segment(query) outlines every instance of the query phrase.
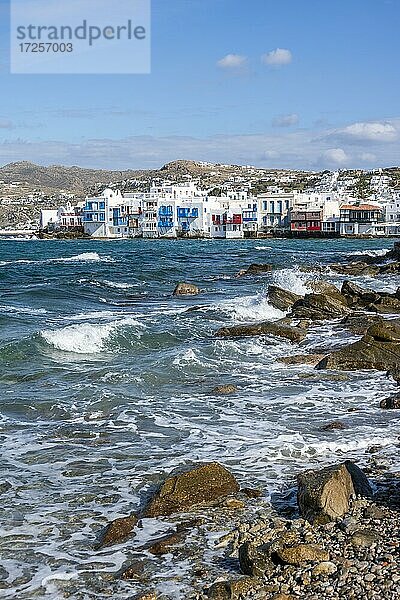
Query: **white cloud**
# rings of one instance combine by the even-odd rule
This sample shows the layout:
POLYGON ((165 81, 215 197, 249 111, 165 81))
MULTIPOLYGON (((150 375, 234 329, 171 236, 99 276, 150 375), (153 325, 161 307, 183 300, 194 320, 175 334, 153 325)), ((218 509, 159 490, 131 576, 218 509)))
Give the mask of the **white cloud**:
POLYGON ((278 116, 273 119, 272 123, 274 127, 290 127, 298 124, 299 120, 299 116, 297 114, 293 113, 292 114, 282 115, 278 116))
POLYGON ((357 122, 342 129, 337 132, 338 137, 362 141, 374 141, 389 142, 395 140, 399 134, 396 129, 392 124, 385 122, 357 122))
POLYGON ((245 66, 247 59, 246 57, 241 55, 235 54, 228 54, 217 62, 217 66, 224 69, 237 69, 245 66))
POLYGON ((266 54, 263 54, 261 58, 262 62, 265 64, 273 66, 280 66, 290 64, 292 61, 292 54, 290 50, 280 48, 276 48, 276 49, 266 54))
MULTIPOLYGON (((299 128, 278 128, 269 133, 191 136, 132 136, 119 139, 87 139, 74 143, 58 140, 35 140, 11 139, 13 130, 0 130, 0 141, 6 132, 9 139, 0 143, 0 163, 27 160, 41 164, 60 164, 119 170, 124 169, 157 168, 168 162, 178 158, 209 161, 217 163, 250 164, 271 168, 303 169, 314 170, 342 167, 353 168, 400 165, 400 139, 391 144, 383 144, 378 141, 368 141, 356 148, 348 140, 333 144, 332 137, 335 131, 331 129, 320 130, 299 128)), ((390 123, 400 131, 400 119, 393 119, 390 123)))
POLYGON ((345 151, 341 148, 333 148, 325 151, 323 155, 324 159, 329 163, 339 165, 343 165, 348 161, 348 157, 345 151))

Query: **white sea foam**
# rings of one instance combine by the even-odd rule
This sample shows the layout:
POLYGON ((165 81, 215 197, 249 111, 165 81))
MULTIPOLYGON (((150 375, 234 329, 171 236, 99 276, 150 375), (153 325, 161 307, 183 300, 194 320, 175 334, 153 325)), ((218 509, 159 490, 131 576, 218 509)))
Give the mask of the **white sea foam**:
POLYGON ((297 267, 279 270, 273 273, 272 280, 274 284, 282 288, 297 294, 303 295, 312 291, 307 286, 307 282, 310 278, 310 273, 303 272, 297 267))
POLYGON ((99 262, 110 263, 115 262, 115 259, 109 256, 101 256, 95 252, 89 252, 67 257, 63 257, 46 259, 42 260, 20 259, 13 261, 4 261, 0 262, 0 266, 4 266, 14 264, 38 264, 61 263, 69 263, 92 262, 99 262))
POLYGON ((273 248, 270 246, 255 246, 255 249, 258 250, 270 250, 273 248))
POLYGON ((136 330, 142 329, 143 325, 133 318, 127 318, 103 324, 98 324, 88 323, 69 325, 61 329, 51 330, 44 330, 39 333, 47 343, 57 349, 62 351, 80 354, 97 354, 107 349, 107 342, 112 334, 125 327, 136 327, 136 330))
POLYGON ((102 257, 96 252, 86 252, 88 253, 83 253, 69 257, 60 257, 62 258, 49 259, 49 262, 114 262, 113 258, 108 256, 102 257))
POLYGON ((367 250, 351 252, 351 255, 357 255, 361 256, 363 255, 375 257, 385 255, 388 251, 387 247, 382 249, 371 250, 367 250))
POLYGON ((257 321, 276 320, 283 317, 285 313, 273 307, 269 302, 265 294, 261 293, 253 296, 244 296, 221 302, 217 307, 221 310, 235 321, 257 321))
POLYGON ((42 314, 46 314, 47 311, 44 309, 36 309, 28 307, 18 307, 14 306, 0 305, 0 313, 24 314, 38 315, 42 314))

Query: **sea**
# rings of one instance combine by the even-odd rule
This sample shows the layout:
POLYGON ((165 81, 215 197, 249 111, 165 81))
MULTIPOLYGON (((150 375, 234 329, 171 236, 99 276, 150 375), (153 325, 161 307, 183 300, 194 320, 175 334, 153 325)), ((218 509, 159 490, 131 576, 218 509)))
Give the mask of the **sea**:
MULTIPOLYGON (((262 239, 254 240, 132 240, 102 241, 0 240, 0 417, 1 421, 0 526, 0 597, 24 599, 129 599, 142 589, 138 583, 121 581, 116 575, 133 557, 146 556, 150 587, 163 598, 177 599, 190 597, 189 558, 155 557, 142 548, 172 524, 165 520, 144 519, 135 537, 120 545, 94 550, 99 533, 110 520, 135 512, 151 489, 175 469, 201 462, 218 461, 232 471, 241 485, 260 489, 265 506, 293 490, 297 472, 352 458, 362 467, 369 460, 371 446, 381 446, 390 455, 398 456, 398 414, 380 409, 379 401, 397 390, 396 383, 381 372, 331 373, 303 365, 288 366, 278 361, 281 357, 309 352, 327 352, 359 338, 335 322, 312 327, 301 345, 269 337, 221 339, 214 336, 220 326, 279 319, 285 314, 269 305, 267 290, 270 282, 299 294, 310 292, 310 282, 322 279, 340 285, 345 278, 329 270, 329 264, 349 257, 382 256, 395 240, 300 240, 262 239), (252 263, 272 263, 274 271, 257 276, 236 277, 238 272, 252 263), (196 297, 173 297, 172 292, 179 281, 194 283, 202 290, 196 297), (238 392, 224 396, 214 393, 215 386, 233 383, 238 392), (325 431, 323 426, 339 419, 345 429, 325 431)), ((379 290, 395 291, 400 283, 397 276, 352 278, 360 285, 379 290)), ((215 564, 219 554, 213 554, 211 537, 203 560, 215 564)))

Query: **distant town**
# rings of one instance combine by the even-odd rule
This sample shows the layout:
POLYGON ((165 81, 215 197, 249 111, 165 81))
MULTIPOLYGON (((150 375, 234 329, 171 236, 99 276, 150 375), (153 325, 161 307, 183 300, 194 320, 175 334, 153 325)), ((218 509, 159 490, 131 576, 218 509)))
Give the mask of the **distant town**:
MULTIPOLYGON (((400 176, 398 168, 367 171, 325 171, 320 173, 293 171, 268 171, 264 169, 186 161, 174 161, 158 171, 130 173, 128 178, 121 177, 124 173, 97 172, 110 179, 92 186, 93 192, 84 194, 79 188, 83 186, 76 176, 70 189, 59 190, 61 182, 51 182, 53 193, 45 195, 40 189, 19 198, 15 190, 28 183, 0 181, 0 208, 26 207, 27 219, 2 223, 2 234, 29 232, 40 237, 87 237, 100 239, 119 238, 205 238, 236 239, 275 236, 289 237, 400 236, 400 176), (14 185, 14 194, 6 196, 3 192, 6 185, 10 191, 14 185)), ((42 182, 36 173, 36 186, 42 182)), ((62 169, 57 167, 43 167, 39 169, 62 169)), ((46 184, 52 180, 47 172, 46 184)))

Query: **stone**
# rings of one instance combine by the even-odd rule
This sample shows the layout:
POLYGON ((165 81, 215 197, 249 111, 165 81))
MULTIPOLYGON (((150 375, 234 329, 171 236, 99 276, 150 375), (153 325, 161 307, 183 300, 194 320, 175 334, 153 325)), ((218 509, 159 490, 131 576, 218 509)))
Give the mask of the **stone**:
POLYGON ((268 335, 285 338, 293 342, 300 342, 305 338, 306 332, 303 328, 285 325, 277 322, 264 322, 253 324, 233 326, 231 327, 223 327, 218 330, 215 335, 218 337, 240 337, 251 336, 268 335))
POLYGON ((354 275, 356 276, 361 275, 365 275, 374 276, 378 274, 380 270, 379 266, 369 264, 365 262, 361 261, 354 261, 347 264, 346 263, 340 264, 331 264, 330 267, 335 272, 347 275, 354 275))
POLYGON ((198 504, 209 503, 217 499, 239 491, 239 486, 235 478, 228 470, 218 463, 215 462, 197 466, 189 470, 168 477, 156 492, 144 510, 144 517, 154 517, 186 511, 198 504))
POLYGON ((275 285, 270 285, 268 288, 268 299, 271 305, 280 310, 285 311, 292 307, 293 304, 298 300, 302 298, 302 296, 289 291, 279 287, 275 285))
POLYGON ((372 530, 365 529, 354 532, 350 539, 352 545, 356 547, 369 547, 377 542, 380 538, 379 534, 372 530))
POLYGON ((200 290, 199 289, 196 285, 182 282, 177 284, 173 292, 174 297, 175 296, 190 295, 195 295, 199 294, 200 290))
POLYGON ((320 294, 331 295, 331 296, 340 295, 340 291, 334 284, 321 280, 310 280, 306 282, 306 287, 314 293, 320 294))
POLYGON ((274 267, 270 264, 262 264, 252 263, 248 268, 240 270, 238 274, 239 277, 247 275, 257 275, 272 271, 274 267))
POLYGON ((272 598, 272 600, 295 600, 294 597, 285 593, 277 593, 279 594, 275 594, 272 598))
POLYGON ((381 314, 391 314, 400 312, 400 299, 395 297, 387 296, 380 296, 376 302, 370 304, 368 307, 369 310, 374 311, 381 314))
POLYGON ((118 518, 109 523, 101 534, 97 548, 100 548, 120 543, 126 540, 127 536, 134 535, 133 530, 139 520, 136 514, 133 514, 127 517, 118 518))
POLYGON ((373 494, 365 474, 355 465, 350 460, 345 463, 328 467, 318 470, 311 470, 298 474, 298 504, 301 515, 312 523, 321 523, 339 518, 348 512, 351 495, 357 494, 369 497, 373 494))
POLYGON ((227 498, 224 503, 225 507, 231 510, 236 510, 245 508, 245 504, 246 503, 241 500, 234 498, 227 498))
POLYGON ((359 307, 360 308, 367 307, 375 302, 379 302, 382 296, 377 292, 365 289, 350 281, 347 280, 342 283, 341 293, 346 299, 349 306, 353 308, 359 307))
POLYGON ((230 586, 228 581, 218 581, 211 585, 207 592, 207 597, 213 600, 230 600, 232 597, 230 586))
POLYGON ((239 548, 239 560, 240 568, 243 574, 255 577, 262 577, 267 570, 269 570, 275 566, 271 559, 271 557, 265 546, 257 546, 249 541, 245 541, 239 548))
POLYGON ((297 318, 301 318, 313 320, 325 320, 338 318, 348 314, 349 310, 345 301, 336 297, 332 297, 321 294, 307 294, 302 298, 293 304, 291 316, 297 318))
POLYGON ((369 369, 382 370, 386 371, 400 366, 400 327, 397 323, 383 322, 371 325, 362 339, 358 341, 333 352, 324 358, 315 368, 320 369, 357 370, 369 369))
POLYGON ((327 424, 322 427, 321 429, 325 431, 337 430, 341 430, 346 428, 346 426, 340 421, 334 421, 332 422, 327 424))
POLYGON ((353 333, 357 335, 364 335, 368 329, 372 324, 379 323, 379 324, 383 323, 383 318, 379 316, 374 315, 362 314, 351 314, 342 319, 341 324, 343 325, 353 333))
POLYGON ((285 364, 290 365, 306 364, 307 365, 315 366, 327 355, 321 354, 304 354, 306 355, 301 355, 287 356, 279 358, 278 361, 285 364))
POLYGON ((122 570, 120 574, 120 578, 124 580, 140 580, 143 578, 144 570, 144 562, 141 560, 135 560, 126 568, 122 570))
POLYGON ((238 389, 236 385, 232 384, 222 384, 224 385, 215 386, 217 387, 213 388, 212 393, 220 395, 223 395, 235 393, 238 389))
POLYGON ((155 592, 148 592, 150 593, 141 594, 134 596, 133 600, 157 600, 157 596, 155 592))
POLYGON ((146 545, 146 549, 152 554, 156 556, 160 556, 171 552, 171 548, 182 542, 185 538, 188 532, 183 529, 181 531, 168 534, 160 538, 156 542, 152 542, 150 545, 146 545))
POLYGON ((262 496, 263 494, 263 492, 261 490, 252 488, 244 487, 246 488, 241 488, 241 490, 240 491, 245 494, 248 498, 258 498, 262 496))
POLYGON ((313 575, 329 575, 333 574, 337 571, 337 567, 336 564, 330 561, 323 561, 315 566, 312 571, 313 575))
POLYGON ((380 401, 380 408, 387 409, 400 409, 400 393, 398 393, 394 395, 384 399, 380 401))
POLYGON ((311 562, 324 561, 329 561, 329 553, 321 548, 319 545, 313 544, 298 544, 294 546, 278 549, 277 554, 280 559, 283 563, 298 566, 311 562))

